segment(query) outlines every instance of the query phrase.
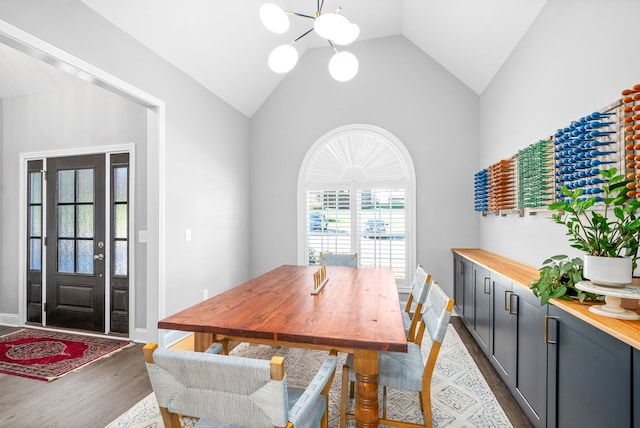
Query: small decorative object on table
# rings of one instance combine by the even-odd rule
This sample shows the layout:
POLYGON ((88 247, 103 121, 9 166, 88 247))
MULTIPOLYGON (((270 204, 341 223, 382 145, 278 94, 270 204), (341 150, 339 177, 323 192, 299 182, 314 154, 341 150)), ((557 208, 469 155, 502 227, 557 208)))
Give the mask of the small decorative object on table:
POLYGON ((326 284, 328 281, 326 274, 326 265, 322 265, 314 274, 314 287, 311 293, 313 295, 317 295, 326 284))

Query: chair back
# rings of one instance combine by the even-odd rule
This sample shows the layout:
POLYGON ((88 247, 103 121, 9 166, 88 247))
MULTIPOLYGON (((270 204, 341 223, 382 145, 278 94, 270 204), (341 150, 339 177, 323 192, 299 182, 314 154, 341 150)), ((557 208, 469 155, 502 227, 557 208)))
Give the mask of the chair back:
POLYGON ((338 253, 322 252, 320 253, 319 262, 321 264, 325 264, 329 266, 358 267, 359 267, 358 253, 350 254, 338 253))
MULTIPOLYGON (((423 304, 425 301, 428 293, 429 287, 431 280, 431 275, 423 269, 422 265, 418 265, 413 280, 411 294, 413 303, 414 302, 417 304, 423 304)), ((418 308, 418 313, 420 310, 418 308)))
MULTIPOLYGON (((424 305, 423 305, 421 330, 424 325, 432 341, 442 343, 444 339, 448 326, 453 308, 454 300, 448 297, 439 285, 437 281, 433 281, 424 305)), ((423 333, 420 331, 419 334, 423 333)))
POLYGON ((170 412, 198 417, 235 426, 269 427, 286 425, 289 419, 287 390, 284 372, 284 360, 280 357, 275 357, 270 361, 231 356, 158 348, 153 353, 154 364, 147 363, 148 372, 159 406, 167 408, 170 412), (271 375, 272 371, 281 373, 281 379, 273 379, 271 375), (281 370, 277 367, 281 364, 281 370))

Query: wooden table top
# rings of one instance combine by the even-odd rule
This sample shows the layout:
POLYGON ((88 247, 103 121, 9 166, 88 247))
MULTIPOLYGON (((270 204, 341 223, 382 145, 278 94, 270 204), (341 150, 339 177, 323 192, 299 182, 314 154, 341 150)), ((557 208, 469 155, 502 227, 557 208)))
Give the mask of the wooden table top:
POLYGON ((319 266, 297 266, 285 265, 264 274, 234 288, 159 321, 157 326, 162 329, 189 331, 253 339, 295 343, 342 349, 356 349, 407 352, 407 342, 403 325, 399 298, 392 270, 326 266, 328 281, 318 295, 310 295, 313 288, 313 274, 319 266))
MULTIPOLYGON (((589 311, 589 306, 600 303, 586 302, 582 304, 576 300, 568 300, 552 299, 552 304, 620 340, 636 349, 640 350, 640 321, 630 321, 611 318, 595 314, 589 311)), ((529 289, 529 283, 540 276, 537 268, 521 263, 481 249, 468 249, 454 248, 453 252, 461 255, 477 264, 497 273, 511 280, 513 283, 529 289)), ((639 285, 635 279, 633 285, 639 285)), ((640 308, 634 310, 640 314, 640 308)))

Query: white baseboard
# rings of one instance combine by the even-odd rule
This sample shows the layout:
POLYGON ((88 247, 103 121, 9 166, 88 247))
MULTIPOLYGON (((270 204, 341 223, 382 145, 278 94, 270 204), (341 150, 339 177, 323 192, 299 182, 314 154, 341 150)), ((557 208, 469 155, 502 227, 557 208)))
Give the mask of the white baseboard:
POLYGON ((182 340, 188 336, 193 333, 183 331, 165 330, 161 338, 162 342, 159 346, 167 348, 182 340))
POLYGON ((0 313, 0 325, 15 327, 19 327, 20 326, 19 319, 19 314, 0 313))

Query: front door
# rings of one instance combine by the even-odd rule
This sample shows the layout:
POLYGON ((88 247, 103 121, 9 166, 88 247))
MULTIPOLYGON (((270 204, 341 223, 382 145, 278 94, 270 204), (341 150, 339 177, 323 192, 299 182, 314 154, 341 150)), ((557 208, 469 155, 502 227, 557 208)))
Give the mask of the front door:
POLYGON ((47 158, 46 247, 46 325, 100 332, 105 332, 105 154, 98 154, 59 158, 47 158))

